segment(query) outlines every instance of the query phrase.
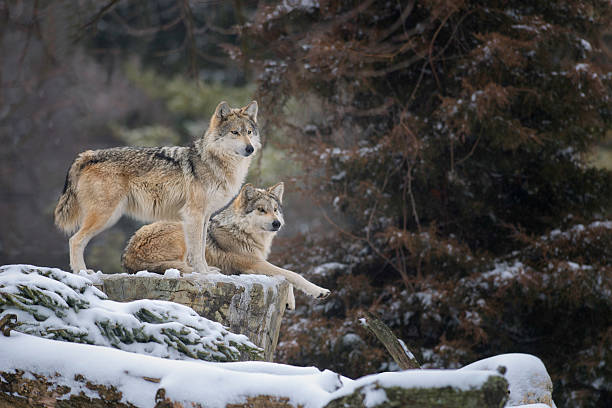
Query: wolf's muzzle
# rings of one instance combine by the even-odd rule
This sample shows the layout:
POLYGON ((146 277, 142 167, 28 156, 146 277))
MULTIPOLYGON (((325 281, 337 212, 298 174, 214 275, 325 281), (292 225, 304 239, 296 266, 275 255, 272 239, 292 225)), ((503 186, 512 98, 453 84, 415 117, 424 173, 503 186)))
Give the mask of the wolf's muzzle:
POLYGON ((253 153, 254 151, 254 147, 250 144, 246 146, 245 151, 245 156, 247 156, 247 157, 253 153))

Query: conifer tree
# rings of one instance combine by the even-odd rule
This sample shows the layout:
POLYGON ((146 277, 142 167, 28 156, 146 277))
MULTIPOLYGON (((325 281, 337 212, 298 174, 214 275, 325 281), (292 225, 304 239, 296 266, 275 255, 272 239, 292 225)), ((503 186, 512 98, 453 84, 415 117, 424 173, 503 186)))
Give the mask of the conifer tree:
POLYGON ((353 323, 362 309, 377 310, 400 336, 419 346, 430 366, 456 366, 500 352, 530 352, 542 358, 550 369, 559 406, 600 406, 611 401, 610 360, 612 302, 609 295, 612 284, 611 224, 592 222, 609 214, 612 185, 611 172, 590 167, 584 156, 612 125, 612 76, 601 38, 612 25, 612 8, 607 0, 579 1, 359 1, 261 2, 253 20, 243 30, 242 58, 258 68, 262 115, 285 140, 304 171, 304 188, 322 208, 334 232, 326 245, 317 236, 303 258, 315 265, 324 261, 342 261, 348 268, 328 272, 328 279, 336 282, 336 295, 325 305, 306 312, 315 318, 305 325, 298 313, 286 339, 313 345, 305 351, 285 341, 284 358, 291 363, 313 363, 312 356, 347 375, 359 375, 378 370, 387 356, 368 339, 368 350, 348 334, 365 334, 353 323))

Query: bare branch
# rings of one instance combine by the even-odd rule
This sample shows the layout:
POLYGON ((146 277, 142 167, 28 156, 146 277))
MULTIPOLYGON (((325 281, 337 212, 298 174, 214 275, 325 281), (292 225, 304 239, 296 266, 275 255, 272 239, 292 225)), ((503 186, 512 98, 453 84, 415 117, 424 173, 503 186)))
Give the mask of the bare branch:
POLYGON ((83 25, 78 29, 79 34, 76 36, 75 42, 79 42, 86 35, 86 31, 91 28, 96 26, 103 16, 114 9, 114 7, 118 4, 120 0, 112 0, 108 3, 101 9, 96 13, 92 19, 83 25))
POLYGON ((400 26, 403 26, 406 19, 409 16, 413 9, 415 4, 415 0, 412 0, 403 11, 397 21, 390 27, 382 33, 378 40, 379 41, 386 39, 390 35, 396 31, 400 26))
POLYGON ((408 59, 398 63, 379 70, 360 70, 352 75, 350 76, 369 77, 378 77, 385 76, 393 72, 401 70, 409 67, 418 61, 423 59, 426 56, 422 55, 416 55, 408 59))
POLYGON ((130 35, 140 37, 153 35, 162 31, 167 31, 174 27, 178 24, 183 20, 183 16, 180 14, 174 19, 167 23, 156 27, 142 28, 135 28, 128 24, 126 20, 116 12, 114 10, 112 13, 112 17, 119 22, 125 31, 130 35))

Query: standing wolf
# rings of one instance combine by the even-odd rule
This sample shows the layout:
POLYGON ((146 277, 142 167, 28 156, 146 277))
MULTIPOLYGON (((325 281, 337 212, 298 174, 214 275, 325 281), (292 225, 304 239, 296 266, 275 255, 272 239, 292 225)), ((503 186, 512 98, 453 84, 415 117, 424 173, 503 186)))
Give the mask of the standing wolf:
MULTIPOLYGON (((206 258, 208 263, 228 273, 251 273, 283 276, 290 283, 309 295, 319 299, 325 297, 331 292, 310 282, 297 273, 275 266, 267 261, 273 239, 284 223, 282 208, 283 182, 264 190, 255 188, 249 184, 245 185, 233 202, 211 219, 206 246, 206 258)), ((175 268, 189 274, 192 270, 186 261, 186 245, 183 237, 181 222, 157 222, 143 227, 132 236, 125 249, 122 259, 124 269, 130 273, 146 269, 151 272, 163 273, 166 269, 175 268)), ((289 308, 294 308, 295 302, 291 289, 288 300, 289 308)))
POLYGON ((75 272, 86 268, 83 255, 84 249, 91 238, 113 225, 124 213, 142 221, 169 220, 182 221, 184 237, 189 257, 195 270, 202 273, 209 273, 204 253, 207 226, 210 215, 228 202, 239 190, 247 173, 253 153, 261 147, 257 123, 257 103, 253 101, 243 108, 233 109, 225 102, 221 102, 216 108, 206 132, 189 147, 169 147, 143 148, 125 147, 83 152, 74 161, 68 172, 64 189, 55 210, 55 224, 67 233, 78 230, 69 240, 71 270, 75 272))

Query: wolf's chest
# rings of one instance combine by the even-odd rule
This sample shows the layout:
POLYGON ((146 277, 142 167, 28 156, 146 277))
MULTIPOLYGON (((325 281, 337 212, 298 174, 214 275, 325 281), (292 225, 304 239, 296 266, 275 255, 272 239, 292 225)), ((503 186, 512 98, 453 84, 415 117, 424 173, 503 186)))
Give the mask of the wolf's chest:
POLYGON ((231 194, 229 190, 224 189, 223 193, 218 190, 213 194, 210 197, 208 212, 212 213, 222 208, 233 198, 235 194, 231 194))
POLYGON ((209 191, 210 202, 209 203, 210 209, 213 213, 223 207, 238 194, 246 176, 248 171, 250 160, 244 159, 238 164, 233 172, 229 174, 216 185, 212 187, 209 191))

